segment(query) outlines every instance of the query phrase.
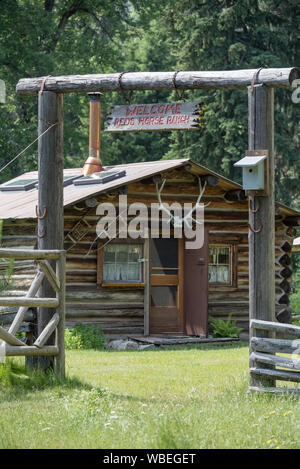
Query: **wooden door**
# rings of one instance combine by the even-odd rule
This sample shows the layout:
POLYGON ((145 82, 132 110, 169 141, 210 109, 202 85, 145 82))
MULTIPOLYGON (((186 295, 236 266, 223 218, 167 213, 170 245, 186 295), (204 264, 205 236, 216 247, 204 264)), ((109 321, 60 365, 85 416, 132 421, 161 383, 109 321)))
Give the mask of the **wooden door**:
POLYGON ((150 242, 150 281, 149 322, 149 330, 150 334, 182 333, 184 328, 183 319, 183 240, 172 238, 165 239, 161 238, 156 239, 152 238, 150 242))
POLYGON ((206 336, 208 332, 208 259, 209 255, 208 236, 208 230, 205 228, 204 237, 204 245, 199 249, 184 249, 184 304, 185 326, 185 331, 187 335, 193 335, 198 336, 202 334, 206 336))

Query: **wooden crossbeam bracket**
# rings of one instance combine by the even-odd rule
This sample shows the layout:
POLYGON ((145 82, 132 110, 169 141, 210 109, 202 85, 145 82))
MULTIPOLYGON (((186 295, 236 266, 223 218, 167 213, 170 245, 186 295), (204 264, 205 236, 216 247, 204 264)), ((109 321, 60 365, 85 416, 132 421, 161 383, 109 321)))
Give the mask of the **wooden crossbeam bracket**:
POLYGON ((0 325, 0 338, 8 344, 14 346, 23 346, 24 344, 24 343, 11 334, 2 327, 0 325))
POLYGON ((40 348, 44 346, 49 338, 55 330, 59 322, 60 318, 59 314, 55 313, 52 318, 48 324, 41 333, 37 339, 34 343, 35 346, 40 348))
MULTIPOLYGON (((9 332, 13 335, 14 335, 18 332, 19 328, 21 325, 28 310, 29 306, 21 306, 18 311, 9 329, 9 332)), ((45 276, 46 275, 42 272, 38 272, 26 296, 26 298, 32 298, 35 296, 39 289, 45 276)))
POLYGON ((38 260, 38 262, 40 266, 47 278, 53 288, 56 292, 60 291, 60 283, 58 278, 57 277, 55 272, 47 260, 38 260))

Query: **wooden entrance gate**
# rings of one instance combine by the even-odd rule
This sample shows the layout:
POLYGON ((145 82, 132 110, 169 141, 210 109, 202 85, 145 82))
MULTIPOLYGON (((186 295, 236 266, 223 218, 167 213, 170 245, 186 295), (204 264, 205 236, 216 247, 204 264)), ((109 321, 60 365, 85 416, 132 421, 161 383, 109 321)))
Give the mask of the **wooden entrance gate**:
POLYGON ((60 249, 63 238, 63 199, 62 192, 63 170, 63 132, 62 99, 63 93, 78 92, 99 92, 131 90, 173 90, 176 77, 176 87, 182 90, 209 89, 248 89, 249 117, 249 150, 268 150, 269 160, 268 183, 266 189, 267 196, 263 197, 256 193, 260 210, 252 210, 249 214, 249 222, 251 229, 249 236, 250 282, 250 318, 255 319, 273 321, 275 317, 275 281, 274 258, 275 215, 274 192, 274 87, 291 87, 300 77, 300 70, 296 68, 267 69, 261 68, 246 70, 206 71, 155 72, 121 73, 92 75, 54 76, 21 79, 17 85, 17 93, 24 96, 39 95, 39 136, 44 136, 39 142, 39 208, 49 210, 46 219, 40 219, 38 228, 40 233, 39 249, 60 249), (52 203, 52 193, 57 194, 57 204, 52 203), (263 226, 259 220, 264 219, 263 226), (48 134, 42 134, 49 129, 48 134))

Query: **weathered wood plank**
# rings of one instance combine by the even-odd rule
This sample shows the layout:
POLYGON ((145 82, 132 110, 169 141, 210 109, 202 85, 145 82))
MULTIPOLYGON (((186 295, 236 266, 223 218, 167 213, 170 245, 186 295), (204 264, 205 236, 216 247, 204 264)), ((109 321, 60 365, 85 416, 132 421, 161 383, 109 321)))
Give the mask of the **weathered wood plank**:
POLYGON ((118 105, 113 107, 107 116, 107 126, 104 132, 128 132, 174 130, 197 130, 203 126, 203 109, 204 103, 192 102, 185 102, 181 103, 161 103, 149 104, 127 105, 118 105))
MULTIPOLYGON (((251 196, 260 210, 249 210, 249 224, 252 229, 249 232, 249 318, 275 321, 275 261, 274 257, 275 247, 275 193, 274 189, 275 183, 274 158, 274 89, 263 85, 255 85, 253 89, 248 87, 248 144, 249 150, 260 150, 267 149, 269 153, 268 160, 268 172, 265 190, 268 196, 256 196, 255 191, 251 191, 251 196), (260 231, 254 232, 258 227, 262 227, 260 231)), ((274 386, 272 379, 256 379, 251 375, 250 382, 251 386, 259 385, 274 386)), ((261 335, 272 336, 272 332, 259 331, 261 335)), ((254 333, 252 328, 250 334, 254 333)))
POLYGON ((34 260, 43 259, 58 259, 59 257, 60 251, 56 250, 31 250, 0 248, 0 258, 4 258, 25 259, 36 259, 34 260))
MULTIPOLYGON (((71 75, 67 76, 51 77, 47 78, 44 85, 45 90, 57 93, 78 92, 121 91, 121 89, 130 90, 174 90, 174 72, 128 72, 122 76, 120 85, 120 74, 71 75)), ((250 69, 246 70, 220 71, 183 71, 176 74, 176 86, 180 89, 228 89, 243 88, 250 85, 257 69, 250 69)), ((300 77, 300 71, 296 68, 271 68, 269 69, 262 69, 258 74, 256 82, 270 86, 279 87, 291 86, 293 80, 300 77)), ((31 95, 36 94, 40 91, 42 83, 45 77, 40 77, 36 78, 26 78, 19 80, 16 90, 19 95, 31 95)))
POLYGON ((250 368, 250 373, 256 375, 264 377, 270 377, 283 381, 300 382, 300 373, 297 371, 289 371, 285 370, 260 368, 250 368))
MULTIPOLYGON (((13 335, 15 335, 18 331, 20 326, 24 320, 25 315, 27 312, 29 307, 27 306, 23 306, 21 307, 20 307, 9 329, 9 332, 13 335)), ((43 281, 44 277, 44 273, 42 272, 38 272, 26 296, 27 298, 31 298, 35 296, 43 281)))
POLYGON ((55 298, 36 298, 16 297, 0 297, 0 305, 5 306, 18 306, 37 307, 56 308, 58 305, 58 300, 55 298))
POLYGON ((48 261, 44 260, 39 260, 38 262, 42 270, 46 276, 48 281, 49 281, 55 292, 58 292, 60 289, 60 284, 55 272, 51 266, 48 261))
MULTIPOLYGON (((252 352, 250 356, 250 362, 253 363, 259 363, 273 366, 277 366, 282 368, 286 368, 296 370, 300 370, 300 360, 296 359, 293 359, 285 357, 278 356, 265 353, 257 352, 252 352)), ((250 366, 254 368, 256 366, 250 366)))
POLYGON ((44 346, 43 348, 39 348, 34 346, 24 346, 24 343, 23 346, 8 346, 8 344, 5 348, 6 354, 7 357, 12 356, 27 356, 25 357, 34 356, 56 356, 58 353, 58 347, 56 346, 44 346))
POLYGON ((56 266, 56 275, 59 281, 60 286, 60 290, 56 294, 59 305, 57 312, 60 318, 57 326, 56 339, 56 343, 59 349, 59 353, 55 360, 55 371, 57 375, 64 377, 65 375, 65 329, 66 307, 66 294, 65 296, 66 288, 66 252, 62 252, 56 266))
POLYGON ((252 319, 250 322, 250 327, 254 329, 269 330, 277 332, 281 332, 286 334, 293 335, 297 337, 300 337, 300 327, 290 324, 286 324, 268 321, 256 320, 252 319))
POLYGON ((274 353, 298 354, 300 359, 300 340, 286 340, 280 339, 266 338, 252 337, 251 341, 251 345, 252 349, 259 352, 274 353))
MULTIPOLYGON (((135 311, 143 310, 144 306, 144 302, 110 302, 104 301, 86 302, 83 298, 81 302, 79 299, 79 301, 67 303, 67 309, 68 313, 72 314, 72 312, 80 314, 80 310, 86 311, 90 311, 94 310, 99 311, 109 310, 111 311, 115 310, 121 313, 122 310, 128 310, 124 312, 135 311)), ((107 315, 109 313, 106 311, 107 315)))
POLYGON ((55 313, 52 318, 44 329, 34 343, 34 347, 35 346, 40 348, 44 346, 48 339, 52 334, 55 330, 58 324, 60 319, 60 315, 57 313, 55 313))
MULTIPOLYGON (((41 250, 60 250, 57 262, 60 258, 61 252, 64 246, 63 242, 64 236, 63 199, 63 168, 64 164, 63 157, 63 96, 49 91, 45 91, 39 94, 38 99, 38 135, 42 135, 52 124, 53 126, 38 142, 38 202, 40 213, 46 208, 46 216, 38 219, 38 248, 41 250), (55 193, 55 199, 52 197, 55 193)), ((41 306, 38 311, 38 334, 42 332, 52 317, 53 313, 47 305, 41 306)), ((39 296, 50 298, 55 296, 56 294, 51 285, 44 281, 39 291, 39 296)), ((54 368, 54 360, 50 358, 40 358, 38 361, 38 366, 45 371, 54 368)), ((54 334, 48 340, 46 345, 54 345, 54 334)), ((54 271, 55 268, 55 262, 49 263, 54 271)), ((59 301, 55 297, 56 307, 58 306, 59 301)))
POLYGON ((264 393, 279 394, 292 394, 299 395, 300 393, 300 389, 286 387, 286 388, 266 387, 250 386, 249 389, 250 392, 264 393))
POLYGON ((138 309, 91 309, 83 310, 69 309, 67 308, 66 314, 66 318, 69 319, 74 318, 78 319, 83 318, 81 319, 88 318, 107 318, 108 321, 115 317, 125 318, 136 317, 144 317, 144 312, 142 308, 138 309))
POLYGON ((0 325, 0 339, 4 340, 6 343, 15 346, 20 346, 24 345, 24 343, 11 334, 2 327, 0 325))

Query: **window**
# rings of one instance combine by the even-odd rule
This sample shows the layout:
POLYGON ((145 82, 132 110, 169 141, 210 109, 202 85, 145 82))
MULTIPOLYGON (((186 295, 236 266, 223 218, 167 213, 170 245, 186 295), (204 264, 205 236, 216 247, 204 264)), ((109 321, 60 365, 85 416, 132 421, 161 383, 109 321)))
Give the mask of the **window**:
POLYGON ((103 262, 102 283, 142 283, 143 279, 143 264, 140 260, 143 256, 143 245, 141 244, 113 243, 115 244, 109 244, 103 248, 103 262))
POLYGON ((231 285, 232 279, 232 246, 211 246, 209 249, 209 283, 220 284, 224 284, 231 285))

